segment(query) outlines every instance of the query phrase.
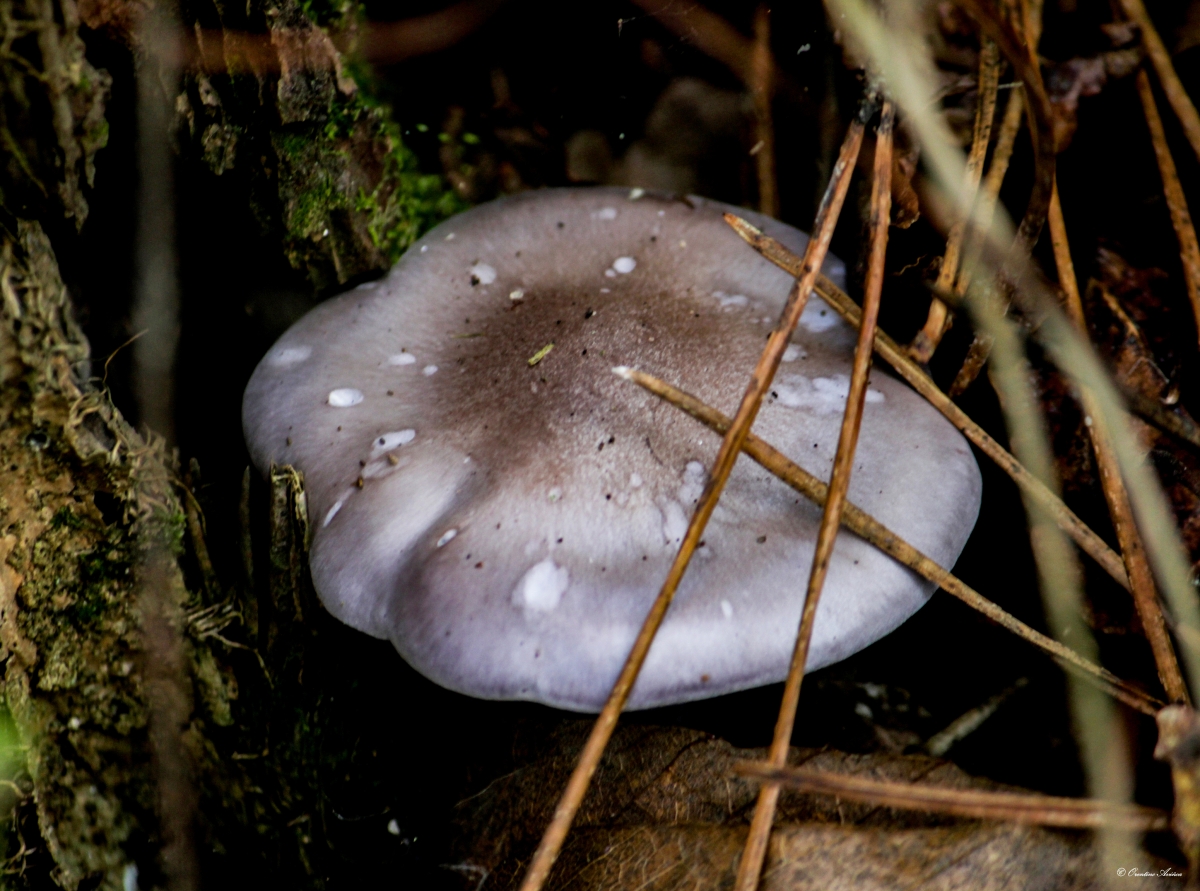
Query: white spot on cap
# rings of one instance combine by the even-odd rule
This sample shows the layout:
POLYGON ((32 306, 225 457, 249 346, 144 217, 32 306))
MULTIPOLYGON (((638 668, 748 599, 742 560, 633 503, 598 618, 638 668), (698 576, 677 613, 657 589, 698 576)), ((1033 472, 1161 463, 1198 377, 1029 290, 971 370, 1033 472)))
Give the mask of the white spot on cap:
POLYGON ((452 528, 445 531, 441 537, 436 541, 436 547, 441 548, 455 538, 458 533, 457 528, 452 528))
POLYGON ((403 430, 385 433, 375 438, 372 443, 371 459, 377 458, 381 455, 407 444, 415 439, 416 431, 412 429, 403 430))
MULTIPOLYGON (((615 278, 617 274, 612 268, 605 269, 604 275, 609 278, 615 278)), ((603 291, 607 289, 602 289, 603 291)))
POLYGON ((456 237, 456 233, 451 232, 447 235, 446 235, 444 240, 447 241, 452 240, 456 237))
POLYGON ((697 502, 702 494, 707 477, 706 467, 697 461, 689 461, 686 466, 683 475, 682 485, 678 491, 678 496, 681 502, 685 505, 697 502))
POLYGON ((599 220, 606 220, 604 221, 614 220, 617 218, 618 212, 615 207, 605 207, 593 213, 592 217, 599 220))
POLYGON ((798 359, 806 358, 808 353, 800 346, 796 344, 789 344, 786 348, 782 356, 782 361, 787 362, 792 362, 798 359))
POLYGON ((720 606, 723 614, 726 619, 731 619, 734 611, 732 605, 729 600, 721 600, 720 606))
POLYGON ((682 506, 674 501, 669 500, 664 502, 662 507, 663 523, 662 530, 668 545, 680 542, 686 533, 688 525, 687 517, 682 506))
POLYGON ((517 288, 510 292, 509 295, 510 300, 515 301, 519 301, 523 299, 525 295, 525 291, 521 288, 517 288))
POLYGON ((438 366, 433 364, 429 364, 423 368, 422 373, 426 376, 431 376, 438 372, 438 366))
POLYGON ((617 273, 626 274, 633 271, 637 264, 636 260, 633 257, 623 256, 617 258, 613 263, 612 267, 617 273))
POLYGON ((637 200, 644 196, 645 192, 645 189, 640 187, 636 187, 630 190, 629 197, 628 195, 629 200, 637 200))
POLYGON ((548 558, 531 567, 517 584, 512 596, 512 602, 517 606, 523 607, 527 613, 546 613, 555 609, 569 586, 569 572, 567 568, 559 566, 548 558))
POLYGON ((422 245, 420 249, 420 253, 424 253, 428 251, 429 247, 428 245, 422 245))
POLYGON ((562 490, 558 487, 554 487, 549 490, 547 494, 548 499, 552 504, 562 499, 562 490))
POLYGON ((748 304, 748 299, 745 295, 735 294, 736 295, 722 296, 719 297, 720 306, 723 308, 734 306, 744 306, 748 304))
POLYGON ((277 367, 284 367, 302 362, 309 358, 312 353, 312 347, 307 345, 288 347, 279 347, 271 351, 268 361, 271 365, 277 367))
POLYGON ((327 401, 330 406, 341 408, 351 407, 357 405, 363 401, 364 397, 362 391, 352 388, 339 388, 331 391, 327 397, 327 401))
MULTIPOLYGON (((772 389, 780 404, 793 408, 808 410, 819 415, 837 414, 844 412, 850 381, 847 375, 841 374, 809 380, 806 376, 798 374, 788 374, 775 383, 772 389)), ((885 401, 884 393, 869 387, 865 395, 865 403, 881 403, 885 401)))
POLYGON ((814 296, 806 305, 798 322, 808 330, 815 333, 820 333, 842 324, 840 317, 823 301, 814 296))
POLYGON ((402 352, 388 357, 387 364, 394 366, 403 366, 416 363, 416 358, 412 353, 402 352))
POLYGON ((630 475, 629 485, 633 488, 640 488, 643 484, 643 478, 637 473, 635 472, 630 475))
POLYGON ((496 279, 496 270, 491 266, 485 263, 477 263, 470 268, 470 270, 473 280, 477 280, 478 283, 484 285, 491 285, 496 279))

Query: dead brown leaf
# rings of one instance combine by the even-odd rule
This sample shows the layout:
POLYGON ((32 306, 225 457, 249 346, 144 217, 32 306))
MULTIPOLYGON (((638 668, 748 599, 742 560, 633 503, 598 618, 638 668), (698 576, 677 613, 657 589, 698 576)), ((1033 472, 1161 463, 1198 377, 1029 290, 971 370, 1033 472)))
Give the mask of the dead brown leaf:
MULTIPOLYGON (((697 730, 624 726, 615 734, 548 886, 575 891, 630 889, 722 888, 732 882, 758 786, 732 774, 735 762, 763 759, 765 749, 741 749, 697 730)), ((1090 835, 896 810, 783 791, 763 882, 763 889, 974 888, 1083 889, 1097 885, 1099 862, 1090 835)), ((524 766, 496 780, 457 807, 455 859, 446 867, 464 878, 464 887, 487 891, 516 887, 590 725, 579 721, 550 736, 524 766)), ((951 788, 1000 789, 997 783, 969 776, 952 763, 927 756, 878 753, 856 755, 831 750, 793 749, 788 762, 820 770, 951 788)), ((1144 869, 1160 869, 1147 854, 1144 869)))

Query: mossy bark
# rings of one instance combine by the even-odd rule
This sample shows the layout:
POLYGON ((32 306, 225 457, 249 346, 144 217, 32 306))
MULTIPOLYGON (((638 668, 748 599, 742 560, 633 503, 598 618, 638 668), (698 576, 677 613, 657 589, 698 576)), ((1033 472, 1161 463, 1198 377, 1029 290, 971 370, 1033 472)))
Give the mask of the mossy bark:
MULTIPOLYGON (((0 0, 7 25, 0 60, 0 131, 5 159, 0 179, 0 685, 12 724, 0 726, 0 752, 12 783, 0 784, 0 809, 9 810, 6 869, 16 886, 77 888, 196 887, 202 872, 209 883, 320 887, 328 873, 320 858, 319 775, 331 753, 322 750, 318 714, 325 691, 303 677, 321 651, 321 629, 329 623, 307 581, 302 479, 288 468, 272 475, 270 546, 258 582, 221 583, 204 563, 203 517, 179 476, 175 455, 152 434, 135 431, 89 378, 92 362, 48 235, 65 219, 83 224, 96 153, 108 136, 103 112, 110 79, 87 62, 79 24, 108 31, 134 53, 142 76, 153 76, 155 60, 138 41, 142 4, 88 0, 0 0)), ((421 174, 385 109, 366 98, 337 42, 351 40, 357 6, 317 11, 294 2, 233 4, 198 0, 178 12, 186 34, 200 34, 175 105, 178 150, 203 160, 213 175, 238 178, 250 209, 287 258, 321 289, 381 272, 427 226, 459 207, 439 178, 421 174)))

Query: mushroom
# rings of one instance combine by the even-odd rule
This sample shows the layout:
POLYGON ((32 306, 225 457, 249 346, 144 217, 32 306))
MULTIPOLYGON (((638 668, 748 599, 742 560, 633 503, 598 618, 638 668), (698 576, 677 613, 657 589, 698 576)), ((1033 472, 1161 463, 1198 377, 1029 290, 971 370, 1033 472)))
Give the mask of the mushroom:
MULTIPOLYGON (((304 472, 315 530, 310 560, 314 584, 327 609, 353 627, 391 641, 414 668, 446 687, 483 698, 534 700, 577 711, 600 708, 675 554, 720 441, 695 421, 609 373, 614 366, 636 366, 675 383, 725 411, 733 410, 793 281, 744 245, 722 221, 723 204, 625 189, 581 188, 528 192, 476 207, 438 226, 413 245, 386 277, 319 305, 281 337, 257 367, 244 394, 243 425, 255 465, 292 464, 304 472)), ((642 708, 702 698, 779 681, 787 673, 821 512, 745 458, 738 463, 632 693, 631 708, 642 708)), ((869 389, 850 497, 942 565, 952 566, 978 516, 980 472, 963 437, 910 389, 878 370, 869 389)), ((823 479, 829 476, 846 394, 855 332, 813 295, 754 430, 823 479)), ((845 532, 837 542, 809 653, 810 670, 845 658, 895 629, 927 601, 933 586, 845 532)), ((802 251, 808 237, 784 224, 738 210, 793 250, 802 251)), ((842 264, 830 259, 826 274, 843 278, 842 264)))

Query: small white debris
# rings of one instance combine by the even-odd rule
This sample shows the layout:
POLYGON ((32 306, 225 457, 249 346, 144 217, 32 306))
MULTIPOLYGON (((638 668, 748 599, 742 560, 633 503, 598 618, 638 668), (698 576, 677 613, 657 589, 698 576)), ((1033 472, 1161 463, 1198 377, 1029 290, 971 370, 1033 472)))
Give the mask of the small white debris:
POLYGON ((782 361, 787 362, 792 362, 798 359, 807 358, 807 352, 800 346, 794 343, 787 346, 782 356, 782 361))
MULTIPOLYGON (((606 294, 611 293, 611 289, 607 288, 601 288, 599 293, 606 294)), ((615 277, 615 273, 614 276, 612 277, 615 277)))
POLYGON ((412 442, 416 435, 416 431, 412 429, 406 429, 382 434, 373 440, 370 458, 374 459, 399 447, 412 442))
POLYGON ((611 268, 605 269, 604 275, 609 278, 615 278, 617 274, 615 270, 611 268))
POLYGON ((548 500, 552 503, 558 502, 562 497, 562 490, 558 487, 553 487, 548 491, 547 496, 548 500))
POLYGON ((679 500, 686 506, 697 502, 702 494, 707 478, 707 472, 703 464, 697 461, 689 461, 683 473, 682 484, 678 491, 679 500))
POLYGON ((445 236, 445 241, 449 241, 454 239, 456 237, 456 233, 452 232, 445 236))
POLYGON ((632 201, 636 201, 645 195, 645 189, 640 187, 634 187, 630 192, 628 198, 632 201))
POLYGON ((722 600, 720 604, 721 609, 724 616, 727 620, 732 618, 734 612, 732 604, 729 600, 722 600))
POLYGON ((428 245, 422 245, 420 249, 420 253, 424 253, 428 251, 429 247, 428 245))
POLYGON ((635 472, 630 475, 629 483, 630 487, 635 489, 640 488, 643 484, 643 478, 637 473, 635 472))
POLYGON ((327 397, 327 401, 330 406, 341 408, 351 407, 360 404, 364 398, 363 393, 359 390, 352 388, 339 388, 331 391, 327 397))
MULTIPOLYGON (((844 410, 849 391, 850 380, 847 375, 837 374, 830 377, 818 377, 811 380, 800 374, 787 374, 775 382, 771 392, 776 396, 779 403, 788 407, 808 410, 818 415, 841 414, 844 410)), ((868 388, 865 397, 865 404, 885 402, 885 394, 873 388, 868 388)))
POLYGON ((661 217, 665 216, 665 210, 659 210, 657 213, 658 216, 661 217))
POLYGON ((613 263, 612 269, 621 274, 627 274, 633 271, 637 264, 636 260, 633 257, 623 256, 617 258, 613 263))
POLYGON ((497 274, 495 269, 491 266, 485 263, 477 263, 469 269, 472 279, 472 284, 490 285, 496 280, 497 274))
POLYGON ((595 212, 591 215, 595 219, 607 221, 615 220, 619 214, 615 207, 605 207, 595 212))
POLYGON ((436 374, 438 370, 438 366, 433 364, 425 366, 422 370, 423 375, 428 376, 426 377, 436 374))
POLYGON ((801 45, 797 51, 797 55, 802 54, 811 50, 811 43, 806 43, 801 45))
POLYGON ((82 725, 82 719, 76 716, 72 716, 68 721, 68 728, 71 730, 78 730, 82 725))
POLYGON ((520 288, 512 290, 509 294, 509 299, 515 302, 523 300, 526 292, 520 288))
POLYGON ((322 527, 328 527, 331 522, 343 506, 350 493, 346 493, 336 501, 326 514, 322 522, 322 527))
POLYGON ((860 702, 855 705, 854 710, 856 714, 866 720, 872 720, 873 716, 873 712, 869 705, 860 702))
POLYGON ((667 500, 662 503, 661 508, 663 519, 662 530, 668 546, 681 542, 687 530, 688 520, 683 508, 678 502, 667 500))
POLYGON ((271 365, 277 367, 284 367, 308 360, 312 353, 312 347, 307 345, 289 347, 279 347, 272 351, 268 360, 271 365))
POLYGON ((814 296, 807 302, 798 323, 813 333, 820 333, 842 324, 840 317, 822 300, 814 296))
POLYGON ((393 366, 402 366, 415 364, 416 359, 413 354, 406 352, 402 352, 388 357, 387 364, 393 366))
POLYGON ((329 235, 329 229, 325 228, 322 233, 322 237, 325 237, 329 235))
POLYGON ((437 540, 436 545, 437 548, 441 548, 455 538, 459 531, 455 528, 452 528, 445 531, 441 537, 437 540))
POLYGON ((735 294, 736 295, 723 296, 719 298, 719 303, 722 308, 738 306, 744 306, 748 304, 748 299, 745 295, 735 294))
POLYGON ((554 610, 559 604, 569 585, 569 572, 567 568, 559 566, 548 558, 531 567, 518 583, 513 592, 512 601, 516 606, 523 607, 527 613, 545 613, 554 610))
POLYGON ((394 818, 388 821, 387 828, 388 833, 395 836, 399 836, 401 831, 397 820, 394 818))

